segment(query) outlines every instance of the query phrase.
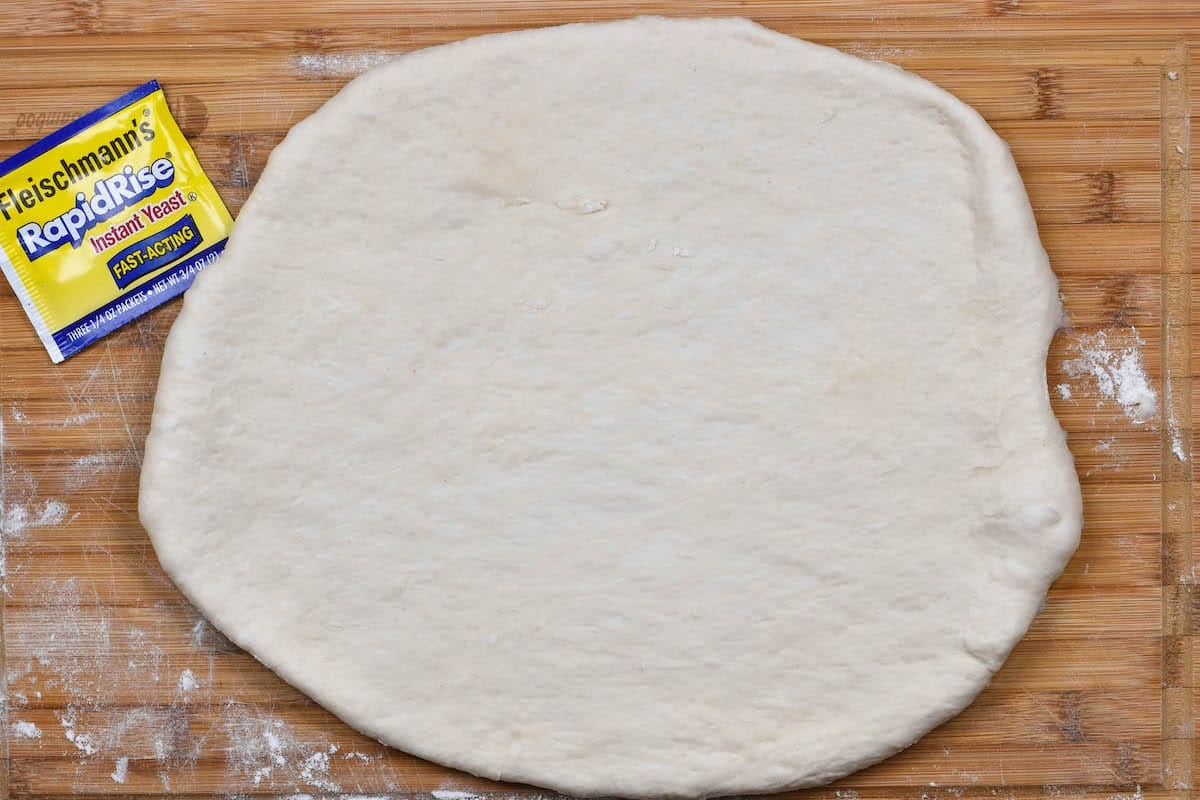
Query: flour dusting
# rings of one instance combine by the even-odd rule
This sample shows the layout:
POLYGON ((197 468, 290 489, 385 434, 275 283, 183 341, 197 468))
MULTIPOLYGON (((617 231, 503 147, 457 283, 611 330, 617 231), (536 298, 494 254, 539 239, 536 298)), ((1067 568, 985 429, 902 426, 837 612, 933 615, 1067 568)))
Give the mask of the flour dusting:
POLYGON ((95 453, 79 458, 72 466, 67 476, 65 485, 68 491, 75 491, 87 485, 100 473, 113 470, 128 464, 128 454, 104 453, 95 453))
POLYGON ((392 60, 393 55, 383 51, 365 51, 360 53, 344 54, 302 54, 295 57, 294 62, 302 77, 315 78, 352 77, 380 64, 392 60))
MULTIPOLYGON (((561 795, 545 794, 538 794, 530 795, 526 793, 522 794, 508 793, 502 794, 484 793, 456 788, 453 782, 448 781, 429 793, 436 800, 484 800, 488 797, 492 800, 561 800, 561 795)), ((846 800, 858 800, 858 794, 850 790, 843 790, 836 793, 836 797, 846 800)))
POLYGON ((1131 329, 1136 344, 1119 349, 1110 348, 1105 331, 1081 336, 1069 346, 1078 356, 1063 363, 1062 368, 1071 377, 1091 376, 1095 381, 1099 392, 1103 397, 1116 400, 1122 407, 1127 417, 1135 424, 1143 424, 1153 419, 1159 411, 1157 394, 1151 386, 1142 365, 1141 354, 1137 346, 1146 343, 1137 336, 1136 330, 1131 329))
POLYGON ((110 774, 110 778, 115 782, 119 784, 125 784, 128 773, 129 758, 123 756, 115 760, 115 770, 110 774))
POLYGON ((1056 390, 1062 400, 1070 400, 1072 396, 1070 385, 1065 383, 1061 383, 1056 386, 1056 390))
POLYGON ((255 786, 279 783, 306 784, 325 792, 342 792, 341 786, 331 775, 331 756, 338 751, 338 747, 325 741, 309 742, 300 741, 289 726, 282 720, 256 714, 248 707, 230 701, 226 705, 223 723, 230 745, 228 757, 229 769, 238 774, 249 777, 255 786))
POLYGON ((910 48, 904 48, 873 42, 856 41, 849 44, 846 49, 852 54, 861 58, 868 60, 885 63, 889 66, 898 66, 887 62, 904 58, 912 55, 914 50, 910 48))
POLYGON ((98 418, 100 413, 92 411, 79 413, 65 418, 60 422, 38 423, 33 421, 22 411, 14 407, 10 409, 10 415, 13 421, 22 427, 27 427, 31 426, 38 427, 64 429, 84 424, 98 418))
POLYGON ((1181 426, 1175 411, 1176 407, 1173 401, 1173 382, 1169 380, 1164 380, 1164 392, 1167 411, 1167 426, 1171 439, 1171 451, 1180 463, 1186 463, 1188 458, 1184 448, 1184 440, 1181 426))
POLYGON ((30 739, 37 738, 41 738, 42 734, 41 730, 35 723, 26 721, 17 721, 12 726, 12 733, 14 737, 30 739))
MULTIPOLYGON (((23 484, 18 500, 10 500, 9 496, 17 482, 11 471, 1 477, 4 490, 0 495, 0 581, 8 576, 7 551, 9 543, 23 540, 31 530, 58 525, 66 520, 70 507, 58 499, 49 499, 39 503, 33 499, 37 491, 37 482, 28 472, 21 476, 23 484)), ((0 588, 7 595, 8 587, 5 582, 0 588)), ((2 443, 2 426, 0 426, 0 443, 2 443)))
POLYGON ((184 669, 181 673, 177 685, 179 692, 188 692, 198 688, 199 684, 192 670, 190 669, 184 669))
POLYGON ((84 424, 100 417, 100 413, 92 411, 81 413, 65 418, 62 423, 58 426, 64 429, 84 424))
POLYGON ((299 778, 306 783, 326 791, 340 791, 340 786, 330 778, 329 772, 330 768, 330 761, 329 754, 324 752, 316 752, 304 759, 299 778))
POLYGON ((91 734, 85 733, 79 733, 75 730, 76 716, 74 709, 67 709, 60 719, 60 723, 64 729, 64 737, 85 755, 90 756, 100 751, 91 734))
POLYGON ((39 510, 32 504, 5 504, 0 522, 0 534, 7 538, 21 537, 31 529, 54 526, 62 523, 66 518, 69 506, 60 500, 50 499, 45 501, 39 510))
POLYGON ((192 626, 189 633, 189 642, 192 647, 198 649, 202 649, 205 639, 207 623, 204 618, 199 618, 192 626))
MULTIPOLYGON (((97 702, 107 699, 114 691, 118 676, 99 674, 98 664, 103 655, 112 649, 110 621, 101 609, 83 606, 78 581, 73 577, 62 581, 52 580, 40 584, 30 595, 48 610, 40 625, 15 628, 8 643, 11 652, 29 653, 40 665, 55 672, 55 682, 80 701, 97 702)), ((63 716, 64 729, 74 731, 74 715, 63 716)), ((87 739, 82 747, 76 746, 86 751, 87 739)))

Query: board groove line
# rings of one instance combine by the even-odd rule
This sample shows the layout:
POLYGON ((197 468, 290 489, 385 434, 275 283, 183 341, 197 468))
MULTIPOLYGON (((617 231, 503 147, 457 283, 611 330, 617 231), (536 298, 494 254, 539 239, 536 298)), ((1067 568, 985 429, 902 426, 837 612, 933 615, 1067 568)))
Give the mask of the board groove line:
POLYGON ((1160 75, 1162 116, 1161 125, 1162 348, 1163 402, 1161 431, 1162 495, 1163 688, 1162 692, 1163 788, 1180 797, 1192 797, 1194 764, 1193 739, 1189 733, 1194 725, 1193 693, 1194 669, 1190 637, 1193 631, 1192 599, 1196 584, 1193 563, 1194 514, 1191 436, 1181 434, 1193 430, 1190 339, 1191 307, 1189 130, 1190 126, 1189 50, 1186 42, 1180 42, 1166 53, 1160 75))

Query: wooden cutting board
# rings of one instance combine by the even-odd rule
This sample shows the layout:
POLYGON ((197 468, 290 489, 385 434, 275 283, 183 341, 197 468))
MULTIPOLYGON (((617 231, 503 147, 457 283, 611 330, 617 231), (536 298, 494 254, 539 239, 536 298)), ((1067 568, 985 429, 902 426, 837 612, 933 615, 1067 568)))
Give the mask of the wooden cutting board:
MULTIPOLYGON (((152 77, 160 79, 184 129, 235 214, 282 134, 366 67, 414 49, 488 32, 649 12, 743 14, 790 34, 901 65, 931 79, 979 109, 1014 149, 1066 300, 1071 326, 1056 338, 1047 364, 1054 408, 1068 432, 1084 488, 1086 527, 1081 546, 1025 639, 977 703, 904 753, 828 788, 799 793, 828 800, 1101 797, 1155 800, 1191 796, 1194 777, 1194 626, 1192 306, 1199 300, 1190 280, 1189 58, 1200 38, 1200 4, 1193 0, 830 0, 619 3, 606 0, 453 0, 399 3, 298 0, 237 6, 211 0, 155 4, 125 0, 59 1, 0 5, 0 155, 8 155, 78 115, 152 77), (1158 397, 1160 413, 1137 425, 1125 405, 1143 376, 1158 397)), ((136 516, 137 482, 163 343, 179 306, 176 300, 59 366, 51 365, 7 285, 0 289, 0 413, 2 417, 4 737, 4 796, 359 794, 459 798, 461 793, 531 796, 545 793, 487 783, 382 747, 352 731, 268 672, 209 626, 164 576, 136 516)))

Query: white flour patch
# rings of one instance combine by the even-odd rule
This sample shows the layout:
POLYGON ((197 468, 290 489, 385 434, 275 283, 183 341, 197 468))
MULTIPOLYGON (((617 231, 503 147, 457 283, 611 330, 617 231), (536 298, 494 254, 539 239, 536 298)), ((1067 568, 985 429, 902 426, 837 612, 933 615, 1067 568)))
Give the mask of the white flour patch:
POLYGON ((65 418, 60 422, 35 423, 21 410, 14 407, 10 409, 10 415, 13 421, 23 427, 29 426, 64 429, 83 424, 98 418, 101 414, 93 411, 76 414, 65 418))
POLYGON ((1141 354, 1137 347, 1146 343, 1137 336, 1136 330, 1131 329, 1134 344, 1120 349, 1110 347, 1105 332, 1081 336, 1069 346, 1071 351, 1077 353, 1077 357, 1063 362, 1062 369, 1072 377, 1089 376, 1093 378, 1101 397, 1117 400, 1127 417, 1135 424, 1143 424, 1153 419, 1159 411, 1157 394, 1150 385, 1142 364, 1141 354))
MULTIPOLYGON (((46 677, 46 686, 59 686, 80 704, 93 704, 111 700, 116 690, 123 682, 123 676, 105 673, 102 664, 113 651, 114 643, 106 610, 102 607, 83 605, 78 581, 74 577, 64 580, 50 580, 35 585, 30 591, 30 596, 43 611, 36 624, 17 627, 10 632, 9 651, 27 654, 53 675, 46 677)), ((73 722, 64 727, 74 728, 73 722)))
POLYGON ((256 715, 247 707, 230 702, 226 706, 223 722, 230 745, 227 759, 229 770, 244 776, 249 776, 255 786, 280 783, 307 784, 326 792, 340 792, 342 787, 330 776, 330 752, 337 748, 325 742, 306 743, 299 741, 284 721, 267 716, 256 715))
POLYGON ((58 427, 65 429, 71 427, 84 424, 100 417, 100 413, 92 411, 93 412, 84 412, 65 418, 58 427))
POLYGON ((181 673, 177 685, 179 692, 188 692, 198 688, 199 684, 194 674, 191 669, 184 669, 181 673))
POLYGON ((34 504, 23 504, 19 503, 5 504, 0 522, 0 534, 7 538, 19 538, 32 529, 55 526, 62 523, 66 518, 69 508, 66 503, 55 499, 48 499, 39 508, 34 504))
MULTIPOLYGON (((61 712, 60 719, 65 738, 80 751, 82 759, 99 754, 127 751, 134 742, 144 736, 146 731, 163 727, 171 717, 171 713, 152 708, 140 708, 128 709, 116 719, 106 718, 106 724, 91 730, 83 730, 80 713, 86 707, 78 704, 70 704, 61 712)), ((123 757, 116 757, 118 768, 123 757)))
MULTIPOLYGON (((531 795, 525 794, 520 795, 509 793, 501 795, 495 794, 483 794, 478 792, 454 788, 453 782, 445 782, 438 788, 429 793, 436 800, 484 800, 489 797, 493 800, 552 800, 561 796, 540 794, 531 795)), ((841 800, 858 800, 859 794, 851 790, 840 790, 834 795, 841 800)))
POLYGON ((335 792, 340 790, 340 786, 330 778, 330 761, 329 754, 325 752, 316 752, 304 759, 299 778, 304 782, 323 790, 335 792))
POLYGON ((206 622, 202 617, 194 623, 189 633, 189 642, 192 647, 198 649, 202 649, 205 641, 206 622))
POLYGON ((110 778, 115 782, 119 784, 125 784, 128 773, 129 757, 121 757, 115 760, 115 770, 110 774, 110 778))
POLYGON ((33 722, 19 720, 11 726, 13 736, 17 738, 24 738, 28 739, 37 738, 41 738, 42 733, 39 727, 33 722))
POLYGON ((133 627, 127 632, 129 659, 126 664, 127 670, 132 674, 141 671, 148 672, 152 681, 157 684, 160 680, 162 663, 164 655, 160 647, 149 642, 146 632, 139 628, 133 627))
POLYGON ((397 774, 379 757, 355 751, 341 752, 338 746, 320 738, 305 741, 284 721, 259 711, 256 707, 227 701, 224 707, 221 723, 229 743, 226 759, 228 775, 250 780, 254 786, 294 792, 312 788, 324 793, 362 791, 357 782, 367 778, 366 766, 344 763, 351 761, 369 765, 370 782, 388 792, 398 791, 397 774), (334 764, 341 758, 340 772, 349 778, 334 778, 334 764), (346 781, 354 782, 354 786, 341 786, 346 781))
POLYGON ((1175 411, 1172 381, 1164 380, 1164 387, 1165 402, 1167 410, 1167 427, 1171 437, 1171 451, 1180 463, 1186 463, 1188 459, 1184 446, 1183 433, 1175 411))
POLYGON ((1072 396, 1070 385, 1065 383, 1061 383, 1056 386, 1056 390, 1062 400, 1070 400, 1072 396))
POLYGON ((95 453, 79 458, 72 466, 67 475, 65 486, 70 491, 75 491, 87 485, 102 472, 110 471, 126 465, 128 461, 127 454, 107 453, 95 453))
POLYGON ((344 54, 302 54, 295 57, 294 63, 301 76, 307 78, 326 78, 355 76, 373 67, 393 59, 393 55, 383 51, 365 51, 360 53, 344 54))
POLYGON ((1171 451, 1180 462, 1187 462, 1187 456, 1183 448, 1183 439, 1175 421, 1171 420, 1172 424, 1170 430, 1172 438, 1171 451))
MULTIPOLYGON (((13 483, 12 475, 5 473, 1 478, 4 491, 0 495, 0 580, 8 576, 7 547, 9 543, 23 540, 31 530, 56 526, 66 521, 70 506, 58 499, 47 499, 40 504, 29 499, 36 493, 37 484, 30 474, 24 474, 24 483, 20 501, 9 501, 8 495, 13 483)), ((9 593, 6 583, 2 588, 4 593, 9 593)))
MULTIPOLYGON (((889 62, 895 59, 901 59, 912 55, 914 51, 910 48, 902 48, 874 43, 860 42, 852 42, 847 46, 847 51, 854 55, 867 60, 883 62, 889 62)), ((897 66, 889 63, 888 66, 897 66)))
POLYGON ((75 728, 76 724, 76 713, 73 709, 69 708, 61 715, 60 722, 64 730, 64 737, 86 756, 90 756, 99 752, 99 748, 91 734, 77 732, 75 728))

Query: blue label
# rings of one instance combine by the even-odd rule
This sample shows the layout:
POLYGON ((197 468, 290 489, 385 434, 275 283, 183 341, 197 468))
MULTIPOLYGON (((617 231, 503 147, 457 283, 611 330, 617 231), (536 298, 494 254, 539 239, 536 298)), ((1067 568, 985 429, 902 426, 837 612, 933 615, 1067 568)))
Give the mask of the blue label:
POLYGON ((167 270, 153 280, 127 292, 105 306, 83 317, 53 334, 53 338, 65 359, 90 345, 117 328, 149 310, 184 292, 192 283, 196 274, 215 261, 226 245, 226 239, 222 239, 212 246, 167 270))
POLYGON ((106 262, 118 288, 125 288, 139 278, 173 262, 201 244, 202 237, 191 214, 184 216, 174 224, 150 237, 141 240, 121 250, 106 262))

